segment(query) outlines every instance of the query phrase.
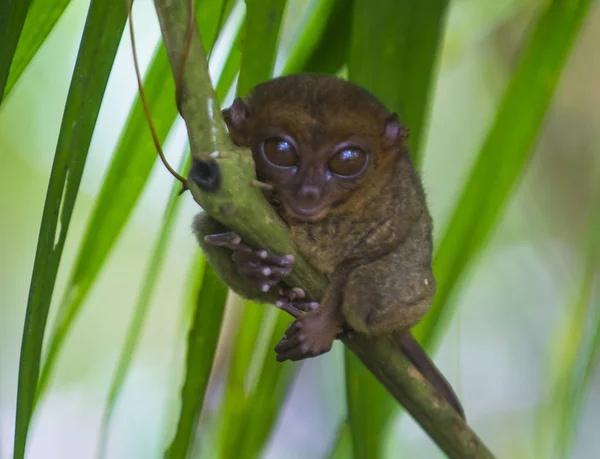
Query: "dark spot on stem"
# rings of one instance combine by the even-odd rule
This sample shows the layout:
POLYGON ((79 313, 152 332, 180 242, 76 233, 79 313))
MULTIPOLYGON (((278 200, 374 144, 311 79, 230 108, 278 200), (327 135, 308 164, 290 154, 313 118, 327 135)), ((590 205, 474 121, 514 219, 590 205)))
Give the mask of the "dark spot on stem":
POLYGON ((202 191, 213 192, 219 189, 221 182, 221 176, 219 166, 213 158, 205 157, 198 158, 194 157, 192 160, 191 166, 188 175, 188 179, 191 179, 202 191))

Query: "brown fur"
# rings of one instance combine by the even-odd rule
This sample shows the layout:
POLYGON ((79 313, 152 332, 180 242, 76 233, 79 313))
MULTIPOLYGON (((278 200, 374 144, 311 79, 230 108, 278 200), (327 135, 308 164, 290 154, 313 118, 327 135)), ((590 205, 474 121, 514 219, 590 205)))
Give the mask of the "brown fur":
MULTIPOLYGON (((330 77, 310 75, 294 75, 273 80, 256 87, 245 100, 248 117, 243 127, 228 123, 232 137, 237 143, 251 148, 256 161, 258 178, 274 185, 276 191, 268 197, 276 207, 283 201, 294 199, 294 182, 263 165, 259 145, 273 130, 282 131, 296 140, 302 160, 324 163, 323 157, 331 154, 333 145, 351 138, 369 147, 370 161, 363 175, 354 182, 340 180, 330 185, 323 185, 325 198, 333 203, 327 214, 317 221, 302 221, 287 213, 285 205, 280 207, 280 214, 289 226, 293 243, 301 254, 320 272, 331 275, 341 266, 351 264, 354 268, 334 288, 344 289, 341 311, 347 324, 359 331, 367 333, 385 333, 414 325, 427 310, 436 285, 431 272, 431 222, 421 185, 408 156, 403 140, 390 144, 385 138, 385 124, 392 114, 367 91, 347 81, 330 77)), ((231 120, 230 113, 225 111, 226 119, 231 120)))
MULTIPOLYGON (((265 195, 287 224, 295 247, 317 270, 330 278, 330 284, 321 302, 321 310, 306 319, 305 331, 312 319, 315 332, 323 342, 314 345, 326 352, 343 322, 361 333, 400 336, 418 322, 427 311, 435 291, 435 282, 432 272, 432 224, 421 183, 409 159, 403 132, 390 112, 366 90, 346 81, 328 76, 294 75, 269 81, 254 88, 244 102, 238 99, 224 114, 233 141, 252 150, 258 179, 273 185, 273 191, 265 195), (351 179, 326 174, 329 157, 346 141, 350 141, 368 153, 368 163, 361 175, 351 179), (288 138, 296 148, 300 161, 297 169, 291 170, 273 167, 261 152, 262 141, 274 136, 288 138), (301 218, 293 211, 302 188, 308 184, 319 190, 319 201, 325 209, 311 219, 301 218), (313 319, 320 314, 326 319, 320 322, 313 319)), ((272 295, 245 288, 231 268, 217 268, 224 256, 223 249, 206 246, 201 239, 206 233, 202 217, 197 222, 197 232, 209 259, 229 284, 243 296, 272 302, 272 295)), ((450 387, 429 361, 424 362, 421 352, 408 357, 423 368, 431 381, 460 412, 461 408, 450 387)), ((416 341, 408 350, 418 348, 416 341)))

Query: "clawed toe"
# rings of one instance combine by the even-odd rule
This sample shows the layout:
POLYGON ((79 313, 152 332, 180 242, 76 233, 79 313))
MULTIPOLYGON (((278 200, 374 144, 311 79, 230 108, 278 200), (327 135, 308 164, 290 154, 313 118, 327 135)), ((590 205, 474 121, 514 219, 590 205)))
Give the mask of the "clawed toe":
POLYGON ((242 239, 239 235, 233 232, 228 232, 224 233, 207 235, 204 238, 205 242, 210 245, 215 246, 228 248, 232 250, 239 250, 242 245, 241 243, 242 239))

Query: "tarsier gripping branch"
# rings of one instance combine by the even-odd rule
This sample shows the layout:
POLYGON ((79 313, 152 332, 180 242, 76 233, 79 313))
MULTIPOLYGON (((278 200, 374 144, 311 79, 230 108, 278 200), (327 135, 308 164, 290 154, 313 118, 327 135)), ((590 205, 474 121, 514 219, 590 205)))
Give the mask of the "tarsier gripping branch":
POLYGON ((410 160, 406 144, 407 129, 369 92, 347 81, 329 76, 293 75, 272 80, 255 87, 244 100, 238 98, 223 112, 233 143, 251 150, 256 167, 257 180, 266 184, 264 195, 287 225, 295 248, 318 271, 329 279, 329 285, 319 303, 309 301, 302 290, 285 282, 294 265, 293 257, 250 248, 242 239, 207 214, 198 215, 193 226, 209 261, 228 285, 243 297, 276 305, 296 318, 275 350, 279 361, 304 359, 326 353, 340 334, 353 331, 374 335, 391 334, 412 363, 462 416, 462 408, 453 390, 411 335, 410 330, 428 310, 435 291, 435 280, 432 274, 432 224, 421 183, 410 160))

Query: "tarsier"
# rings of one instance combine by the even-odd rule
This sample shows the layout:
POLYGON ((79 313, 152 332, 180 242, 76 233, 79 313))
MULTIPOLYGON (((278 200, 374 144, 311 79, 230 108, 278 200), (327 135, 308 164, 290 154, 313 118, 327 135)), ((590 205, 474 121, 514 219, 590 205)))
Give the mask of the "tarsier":
POLYGON ((223 113, 233 142, 252 151, 258 180, 270 186, 264 195, 287 225, 295 248, 318 271, 329 278, 329 285, 319 303, 306 301, 304 291, 284 283, 294 264, 294 257, 249 248, 240 237, 206 214, 199 214, 193 226, 208 259, 225 282, 236 292, 246 298, 276 305, 297 318, 275 349, 278 361, 306 359, 329 351, 336 337, 349 329, 360 333, 392 336, 412 363, 451 405, 463 416, 462 407, 452 389, 411 335, 410 330, 427 312, 435 291, 435 280, 432 273, 432 224, 421 183, 410 160, 406 144, 408 130, 369 92, 347 81, 330 76, 292 75, 257 85, 244 100, 239 98, 223 113))

